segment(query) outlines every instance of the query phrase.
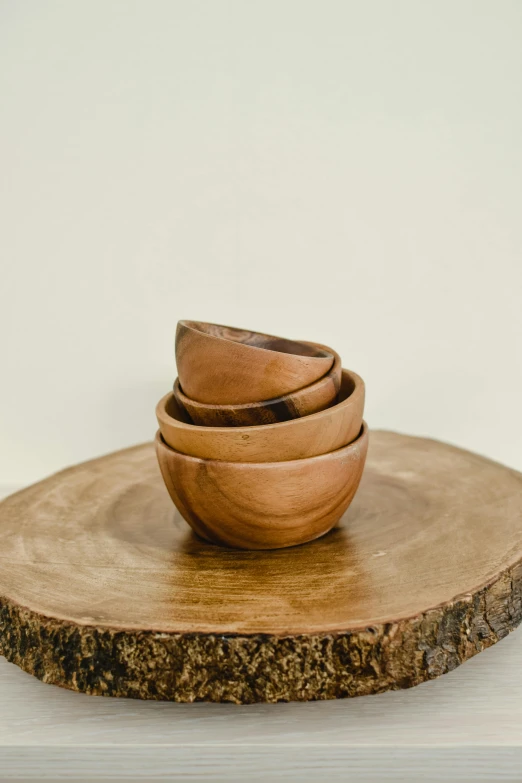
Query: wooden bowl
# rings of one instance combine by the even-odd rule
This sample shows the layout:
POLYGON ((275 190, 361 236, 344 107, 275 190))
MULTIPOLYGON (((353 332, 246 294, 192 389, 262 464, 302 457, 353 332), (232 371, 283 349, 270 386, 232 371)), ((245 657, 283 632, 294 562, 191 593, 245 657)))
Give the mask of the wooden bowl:
POLYGON ((200 459, 177 452, 166 444, 158 430, 156 437, 156 450, 161 471, 170 496, 181 514, 198 535, 210 542, 241 549, 274 549, 298 545, 322 536, 336 524, 347 509, 357 490, 363 470, 368 446, 368 430, 365 422, 357 439, 347 446, 320 456, 283 462, 244 463, 200 459))
POLYGON ((363 378, 348 370, 343 370, 338 403, 320 412, 301 418, 273 424, 245 427, 213 427, 199 426, 189 423, 188 417, 172 392, 162 397, 156 408, 156 415, 162 436, 167 444, 175 450, 195 457, 236 462, 261 462, 282 461, 307 458, 338 449, 354 440, 360 432, 364 407, 365 389, 363 378))
POLYGON ((283 396, 314 383, 328 372, 334 363, 334 355, 328 348, 310 343, 293 341, 273 336, 219 325, 193 321, 178 321, 175 347, 179 381, 184 393, 190 398, 201 403, 223 405, 254 403, 283 396))
MULTIPOLYGON (((340 356, 332 350, 334 362, 329 372, 313 384, 289 394, 276 398, 254 403, 223 405, 216 405, 201 403, 190 398, 184 391, 179 379, 175 381, 173 392, 177 402, 186 413, 193 424, 209 427, 246 427, 276 423, 307 416, 323 410, 336 403, 341 385, 342 365, 340 356)), ((315 345, 317 349, 331 350, 323 346, 315 345)))

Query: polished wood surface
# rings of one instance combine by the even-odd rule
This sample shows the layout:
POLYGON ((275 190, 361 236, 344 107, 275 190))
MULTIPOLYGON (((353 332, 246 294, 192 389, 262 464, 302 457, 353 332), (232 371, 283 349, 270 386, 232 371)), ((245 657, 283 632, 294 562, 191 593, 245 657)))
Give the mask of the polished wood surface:
POLYGON ((343 370, 339 402, 323 411, 307 416, 280 423, 246 427, 209 427, 192 425, 172 392, 164 396, 157 405, 156 415, 164 441, 175 450, 195 457, 228 461, 257 462, 281 461, 311 457, 338 449, 354 440, 361 429, 365 395, 365 387, 362 378, 349 370, 343 370))
POLYGON ((71 468, 8 498, 0 506, 0 645, 4 655, 40 678, 86 692, 184 700, 203 699, 245 701, 332 698, 412 685, 450 670, 508 633, 521 620, 522 560, 522 475, 493 462, 436 441, 374 431, 359 492, 338 527, 322 538, 301 547, 273 551, 241 552, 207 544, 194 536, 172 504, 160 476, 152 444, 135 447, 71 468))
POLYGON ((329 371, 334 361, 333 353, 325 347, 220 325, 194 321, 179 321, 177 326, 175 349, 178 374, 183 391, 190 398, 201 403, 222 405, 243 404, 273 399, 293 392, 314 383, 329 371))
POLYGON ((159 432, 156 437, 157 455, 163 477, 171 498, 182 515, 198 535, 211 542, 240 549, 274 549, 293 546, 313 540, 326 533, 336 524, 351 502, 358 487, 364 467, 368 443, 368 430, 364 423, 357 440, 335 451, 311 458, 281 462, 267 462, 249 463, 198 459, 175 451, 166 445, 159 432))
POLYGON ((328 373, 314 383, 290 394, 261 402, 238 405, 213 405, 197 402, 187 396, 181 386, 179 379, 175 380, 173 391, 176 401, 188 416, 190 421, 197 425, 211 427, 246 427, 271 424, 307 416, 322 411, 336 403, 341 385, 342 371, 342 363, 339 355, 333 351, 334 362, 328 373))

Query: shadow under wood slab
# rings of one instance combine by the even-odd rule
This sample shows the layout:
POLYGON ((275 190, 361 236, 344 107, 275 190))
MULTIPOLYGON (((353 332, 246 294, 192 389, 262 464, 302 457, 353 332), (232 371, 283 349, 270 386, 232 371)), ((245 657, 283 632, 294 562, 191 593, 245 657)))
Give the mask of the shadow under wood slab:
POLYGON ((152 443, 135 447, 71 468, 4 500, 0 505, 0 648, 7 659, 47 682, 88 693, 154 699, 250 702, 341 698, 412 686, 448 671, 503 637, 522 620, 522 475, 475 455, 438 442, 385 432, 372 432, 366 470, 355 500, 336 529, 312 544, 278 551, 244 552, 225 549, 198 541, 173 507, 159 473, 152 443))

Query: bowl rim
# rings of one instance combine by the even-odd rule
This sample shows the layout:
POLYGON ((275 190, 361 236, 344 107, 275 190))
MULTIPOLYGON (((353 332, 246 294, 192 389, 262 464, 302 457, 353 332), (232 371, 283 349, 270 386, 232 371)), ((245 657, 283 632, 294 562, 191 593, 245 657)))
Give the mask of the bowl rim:
POLYGON ((335 450, 318 455, 290 460, 263 462, 250 462, 232 461, 211 459, 196 457, 185 454, 174 449, 165 442, 160 429, 156 430, 155 441, 156 448, 161 447, 186 460, 198 463, 214 463, 221 465, 233 466, 236 470, 253 469, 272 469, 276 466, 293 466, 314 461, 318 462, 322 461, 326 462, 334 458, 338 458, 343 456, 351 451, 355 452, 360 446, 362 441, 369 438, 369 427, 363 418, 359 433, 355 439, 348 444, 335 450))
MULTIPOLYGON (((352 391, 345 399, 330 406, 307 416, 281 421, 264 424, 233 426, 220 426, 200 425, 189 422, 183 422, 167 413, 166 407, 169 400, 175 397, 174 391, 170 391, 160 399, 156 406, 156 417, 160 426, 164 422, 173 426, 169 422, 175 422, 175 428, 189 432, 199 432, 223 434, 233 431, 237 434, 249 434, 276 428, 283 429, 293 425, 295 427, 297 422, 303 420, 316 420, 332 414, 334 410, 356 403, 361 396, 365 394, 365 383, 361 376, 351 370, 342 368, 341 373, 341 389, 343 384, 343 380, 347 375, 353 382, 354 386, 352 391)), ((182 396, 186 397, 181 390, 177 377, 174 385, 178 384, 182 396)), ((196 405, 202 405, 206 408, 211 407, 197 402, 196 405)), ((255 403, 250 403, 243 406, 260 405, 255 403)), ((235 409, 242 406, 229 406, 235 409)), ((228 406, 212 406, 222 408, 228 406)))
POLYGON ((327 346, 309 341, 291 339, 253 330, 219 324, 212 322, 198 321, 190 319, 182 319, 178 321, 177 330, 180 326, 194 331, 214 341, 226 343, 231 343, 236 346, 250 350, 256 351, 260 350, 280 356, 286 356, 294 358, 300 358, 304 360, 318 360, 323 361, 327 359, 335 358, 335 352, 327 346), (312 356, 305 354, 293 353, 290 351, 280 351, 260 345, 252 345, 220 335, 211 334, 197 327, 201 324, 204 325, 213 326, 233 332, 247 333, 259 335, 268 339, 282 341, 290 345, 303 346, 303 345, 312 346, 320 351, 320 355, 312 356))

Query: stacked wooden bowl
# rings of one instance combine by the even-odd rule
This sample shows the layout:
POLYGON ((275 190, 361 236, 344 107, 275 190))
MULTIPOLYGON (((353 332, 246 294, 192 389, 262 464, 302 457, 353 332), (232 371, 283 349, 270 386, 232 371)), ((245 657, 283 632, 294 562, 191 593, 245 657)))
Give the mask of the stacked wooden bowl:
POLYGON ((176 357, 178 372, 173 391, 162 398, 155 409, 160 429, 156 437, 156 448, 162 475, 175 506, 197 534, 212 543, 243 549, 275 549, 304 543, 325 534, 338 522, 352 500, 359 485, 367 453, 368 431, 363 416, 365 390, 363 380, 354 372, 342 368, 340 356, 328 346, 298 341, 203 322, 179 321, 176 336, 176 357))

